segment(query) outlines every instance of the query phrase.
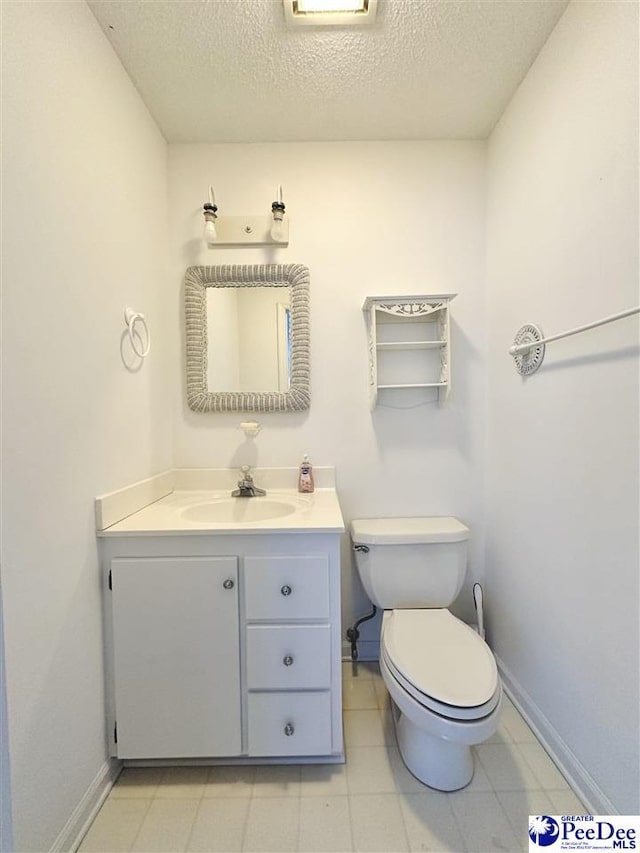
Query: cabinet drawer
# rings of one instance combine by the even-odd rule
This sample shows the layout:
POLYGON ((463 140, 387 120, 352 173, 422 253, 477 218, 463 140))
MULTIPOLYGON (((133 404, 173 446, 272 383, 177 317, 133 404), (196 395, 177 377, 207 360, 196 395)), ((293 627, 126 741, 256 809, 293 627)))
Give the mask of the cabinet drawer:
POLYGON ((270 626, 254 625, 247 628, 247 680, 249 689, 295 689, 328 688, 330 684, 330 625, 302 626, 270 626))
POLYGON ((246 557, 245 562, 245 589, 246 615, 249 620, 281 621, 288 620, 329 619, 329 565, 327 556, 283 556, 279 557, 246 557))
POLYGON ((248 744, 250 756, 318 755, 331 754, 331 712, 330 691, 304 693, 248 693, 248 744))

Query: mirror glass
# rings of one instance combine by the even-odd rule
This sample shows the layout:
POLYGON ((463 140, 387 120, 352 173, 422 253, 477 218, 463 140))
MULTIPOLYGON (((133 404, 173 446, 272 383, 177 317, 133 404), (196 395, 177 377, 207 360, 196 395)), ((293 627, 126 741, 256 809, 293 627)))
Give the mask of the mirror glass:
POLYGON ((210 392, 288 391, 290 386, 290 308, 289 287, 283 284, 279 287, 242 287, 206 288, 207 354, 207 383, 210 392))
POLYGON ((308 408, 310 403, 310 369, 309 270, 301 264, 271 265, 189 266, 185 276, 186 361, 187 401, 192 410, 201 412, 224 411, 256 412, 295 411, 308 408))

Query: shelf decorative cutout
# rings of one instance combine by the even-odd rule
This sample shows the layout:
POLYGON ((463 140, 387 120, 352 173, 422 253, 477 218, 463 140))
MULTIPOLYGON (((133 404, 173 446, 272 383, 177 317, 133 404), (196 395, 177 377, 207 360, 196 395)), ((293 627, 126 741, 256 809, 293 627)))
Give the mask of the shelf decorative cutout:
POLYGON ((377 404, 379 391, 405 391, 409 389, 426 389, 440 404, 447 400, 450 390, 450 304, 456 294, 368 297, 363 306, 367 323, 368 339, 370 404, 372 411, 377 404))
POLYGON ((446 303, 438 303, 417 302, 413 303, 379 303, 376 310, 396 316, 405 317, 413 317, 424 316, 435 312, 443 308, 446 303))

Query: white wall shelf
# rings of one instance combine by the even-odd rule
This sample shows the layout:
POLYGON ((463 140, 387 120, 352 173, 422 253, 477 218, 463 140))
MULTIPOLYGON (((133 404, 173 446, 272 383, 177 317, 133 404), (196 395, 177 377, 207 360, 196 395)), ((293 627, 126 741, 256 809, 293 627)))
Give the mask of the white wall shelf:
POLYGON ((447 399, 450 391, 450 322, 449 313, 450 303, 457 294, 391 296, 367 297, 363 306, 368 329, 370 406, 372 411, 377 404, 379 391, 411 389, 436 389, 438 403, 443 403, 447 399))
POLYGON ((386 342, 377 344, 377 351, 388 350, 406 350, 429 349, 433 349, 443 347, 446 343, 443 341, 412 341, 408 342, 386 342))
POLYGON ((378 384, 378 390, 393 389, 425 388, 437 388, 446 387, 447 383, 397 383, 393 384, 378 384))

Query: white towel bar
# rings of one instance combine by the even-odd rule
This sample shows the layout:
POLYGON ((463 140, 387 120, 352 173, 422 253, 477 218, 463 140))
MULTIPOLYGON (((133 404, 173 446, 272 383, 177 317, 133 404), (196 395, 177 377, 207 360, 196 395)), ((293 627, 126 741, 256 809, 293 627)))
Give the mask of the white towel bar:
POLYGON ((577 327, 555 335, 543 337, 539 327, 532 324, 524 325, 518 332, 514 340, 514 345, 510 347, 509 352, 515 359, 516 368, 521 375, 528 375, 538 369, 544 358, 545 344, 583 332, 635 314, 640 313, 640 306, 638 306, 606 317, 597 321, 577 327))

